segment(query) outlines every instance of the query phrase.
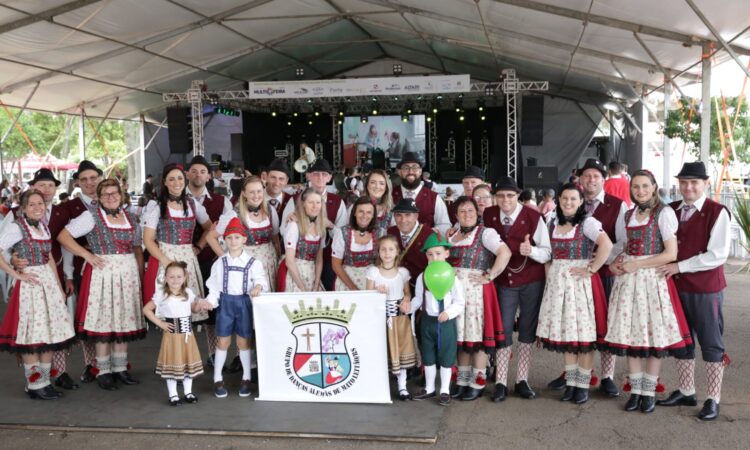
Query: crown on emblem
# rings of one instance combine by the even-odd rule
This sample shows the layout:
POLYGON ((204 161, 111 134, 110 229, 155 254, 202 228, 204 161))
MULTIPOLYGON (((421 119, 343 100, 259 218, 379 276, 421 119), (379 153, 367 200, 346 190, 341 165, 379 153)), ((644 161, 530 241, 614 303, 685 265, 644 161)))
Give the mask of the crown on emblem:
POLYGON ((322 299, 317 298, 314 306, 306 306, 303 300, 299 300, 299 309, 290 310, 286 304, 282 307, 286 315, 292 324, 305 321, 312 320, 326 319, 344 323, 349 323, 356 308, 356 304, 352 304, 348 311, 339 307, 339 300, 334 300, 333 306, 322 306, 322 299))

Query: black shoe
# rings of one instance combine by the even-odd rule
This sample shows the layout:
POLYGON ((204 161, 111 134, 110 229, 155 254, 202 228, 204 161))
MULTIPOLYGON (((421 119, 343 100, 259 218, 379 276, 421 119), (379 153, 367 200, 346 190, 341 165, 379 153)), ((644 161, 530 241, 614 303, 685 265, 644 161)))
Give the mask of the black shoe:
POLYGON ((698 419, 705 421, 710 421, 714 420, 718 417, 719 411, 719 404, 713 399, 707 399, 698 415, 698 419))
POLYGON ((31 399, 50 400, 54 400, 59 398, 63 395, 61 393, 52 389, 50 385, 43 388, 37 389, 28 389, 27 393, 31 399))
POLYGON ((441 393, 439 397, 439 405, 444 406, 448 406, 451 402, 451 396, 447 393, 441 393))
POLYGON ((242 364, 240 359, 239 356, 235 356, 228 368, 225 370, 230 374, 242 372, 243 370, 242 364))
POLYGON ((136 385, 140 383, 139 381, 131 376, 127 370, 119 372, 115 372, 112 374, 115 380, 120 382, 126 385, 136 385))
POLYGON ((560 400, 564 402, 573 400, 576 394, 576 387, 574 386, 566 386, 563 394, 560 400))
POLYGON ((183 404, 179 396, 176 395, 169 398, 169 402, 170 406, 177 407, 175 406, 180 406, 183 404))
POLYGON ((422 390, 421 390, 419 394, 413 396, 414 401, 415 400, 425 400, 431 398, 436 397, 437 394, 436 391, 431 391, 433 392, 427 393, 424 389, 422 390))
POLYGON ((537 396, 535 392, 530 386, 526 380, 523 380, 515 384, 514 391, 524 399, 533 399, 537 396))
POLYGON ((566 388, 566 374, 564 371, 559 377, 551 381, 547 385, 549 389, 556 390, 562 390, 566 388))
POLYGON ((80 377, 80 381, 84 383, 90 383, 96 380, 96 376, 94 372, 93 371, 93 366, 91 365, 86 365, 86 366, 80 377))
POLYGON ((451 395, 452 398, 460 398, 464 396, 466 392, 469 387, 468 386, 458 385, 454 385, 451 395))
POLYGON ((647 414, 652 413, 655 409, 655 396, 642 396, 641 399, 640 411, 647 414))
POLYGON ((411 394, 407 391, 409 390, 404 389, 404 390, 399 391, 399 400, 404 401, 412 400, 413 399, 411 394))
POLYGON ((215 353, 213 353, 208 356, 205 364, 206 368, 213 369, 214 365, 214 363, 215 353))
POLYGON ((462 401, 472 401, 482 396, 483 392, 483 389, 479 389, 471 387, 469 387, 464 391, 464 395, 461 398, 462 401))
POLYGON ((104 390, 111 391, 118 390, 118 388, 115 384, 114 379, 111 373, 106 373, 108 374, 98 375, 96 378, 98 384, 100 388, 104 390))
POLYGON ((577 405, 583 404, 587 402, 589 397, 589 389, 585 388, 576 388, 574 397, 573 399, 574 403, 579 404, 577 405))
POLYGON ((607 377, 608 378, 602 378, 600 382, 599 391, 605 395, 609 397, 614 398, 619 397, 620 393, 617 387, 611 378, 607 377))
POLYGON ((504 384, 500 383, 496 383, 495 386, 495 390, 492 396, 492 401, 497 403, 505 400, 507 396, 507 388, 504 384))
POLYGON ((695 394, 691 395, 684 395, 680 390, 676 390, 671 393, 667 399, 661 400, 656 401, 656 405, 661 406, 667 406, 667 407, 684 405, 685 406, 697 406, 697 399, 695 394))
POLYGON ((75 390, 79 388, 79 385, 75 383, 69 375, 65 372, 60 374, 55 381, 55 385, 62 388, 66 390, 75 390))
POLYGON ((630 412, 638 410, 640 408, 641 398, 642 398, 640 394, 630 394, 630 395, 625 405, 624 410, 630 412))
POLYGON ((191 404, 199 402, 198 401, 198 399, 194 394, 190 393, 188 394, 187 394, 182 398, 182 402, 191 404))

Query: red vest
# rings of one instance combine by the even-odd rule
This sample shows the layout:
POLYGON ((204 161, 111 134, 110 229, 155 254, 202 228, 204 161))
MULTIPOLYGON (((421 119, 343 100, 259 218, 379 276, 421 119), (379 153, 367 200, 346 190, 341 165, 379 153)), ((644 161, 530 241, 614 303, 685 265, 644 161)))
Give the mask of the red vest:
POLYGON ((406 268, 410 274, 412 288, 417 278, 426 269, 428 262, 426 256, 421 250, 424 243, 432 232, 432 228, 422 225, 422 229, 413 241, 407 252, 403 255, 404 247, 402 244, 400 230, 395 226, 389 227, 387 231, 388 234, 396 237, 399 243, 399 247, 402 253, 401 266, 406 268))
MULTIPOLYGON (((696 211, 687 222, 680 222, 676 235, 678 244, 678 251, 677 260, 682 261, 707 251, 708 242, 714 225, 722 210, 726 208, 722 205, 707 198, 704 203, 701 211, 696 211)), ((700 293, 714 293, 722 291, 726 286, 726 282, 723 270, 723 265, 710 270, 691 273, 681 273, 674 276, 676 286, 679 292, 700 293)), ((681 212, 676 210, 682 202, 678 201, 670 204, 679 218, 681 212)))
MULTIPOLYGON (((202 205, 205 208, 210 220, 213 224, 217 223, 224 210, 224 196, 217 194, 213 194, 210 199, 208 196, 204 197, 202 205)), ((210 247, 208 245, 198 254, 197 258, 201 261, 209 261, 214 259, 216 255, 210 247)), ((193 243, 197 244, 203 232, 203 228, 196 221, 196 226, 194 230, 193 239, 193 243)))
MULTIPOLYGON (((620 199, 605 193, 604 198, 604 202, 599 204, 594 212, 593 217, 602 223, 602 228, 607 234, 611 241, 614 243, 616 242, 616 233, 615 229, 617 220, 623 201, 620 199)), ((609 277, 613 276, 609 269, 609 266, 605 264, 599 271, 600 276, 609 277)))
MULTIPOLYGON (((434 217, 435 209, 435 205, 438 194, 435 192, 427 188, 423 183, 419 193, 415 200, 416 205, 419 210, 418 218, 418 222, 431 230, 435 225, 434 217)), ((393 190, 392 196, 395 205, 403 198, 402 188, 397 188, 393 190)))
MULTIPOLYGON (((88 210, 82 198, 77 197, 66 203, 68 209, 69 219, 70 220, 74 219, 80 216, 83 212, 88 210)), ((81 273, 84 262, 83 258, 75 255, 73 259, 74 267, 74 274, 79 274, 81 273)), ((84 235, 76 239, 76 242, 84 248, 88 248, 88 243, 84 235)))
POLYGON ((519 248, 526 235, 530 235, 530 242, 534 245, 533 237, 538 227, 539 221, 543 219, 540 213, 528 207, 524 206, 506 236, 500 217, 500 210, 499 206, 486 207, 483 216, 484 225, 495 229, 512 252, 511 258, 506 268, 495 280, 502 287, 517 287, 531 283, 545 280, 545 272, 544 265, 539 263, 528 257, 522 256, 519 252, 519 248), (511 269, 520 268, 524 268, 515 274, 511 269))
MULTIPOLYGON (((62 231, 69 221, 69 209, 64 206, 66 205, 53 205, 51 209, 51 214, 49 220, 48 227, 51 237, 52 248, 51 252, 55 262, 59 278, 62 282, 64 279, 62 257, 62 248, 60 244, 57 240, 58 235, 62 231)), ((10 210, 13 212, 14 218, 18 218, 20 214, 19 207, 15 207, 10 210)))

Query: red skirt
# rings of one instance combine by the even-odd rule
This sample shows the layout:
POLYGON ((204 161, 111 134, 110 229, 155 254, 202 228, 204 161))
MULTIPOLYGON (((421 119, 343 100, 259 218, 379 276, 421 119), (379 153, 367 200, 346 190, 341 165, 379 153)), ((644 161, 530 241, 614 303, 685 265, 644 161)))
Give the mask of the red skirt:
POLYGON ((483 338, 482 342, 458 342, 459 350, 469 353, 483 350, 488 351, 497 348, 506 347, 506 343, 501 314, 499 307, 499 301, 494 283, 487 283, 483 285, 483 338))
POLYGON ((143 280, 143 301, 144 305, 151 301, 155 292, 155 286, 160 264, 159 260, 153 256, 149 256, 143 280))
POLYGON ((287 268, 285 258, 282 257, 278 270, 276 281, 276 292, 286 292, 286 284, 287 268))

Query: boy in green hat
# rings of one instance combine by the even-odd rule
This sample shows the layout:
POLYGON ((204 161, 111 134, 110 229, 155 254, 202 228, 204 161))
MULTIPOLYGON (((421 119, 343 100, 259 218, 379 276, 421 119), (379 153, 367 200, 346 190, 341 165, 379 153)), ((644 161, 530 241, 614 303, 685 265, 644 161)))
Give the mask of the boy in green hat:
MULTIPOLYGON (((450 393, 451 368, 456 363, 457 345, 457 334, 456 317, 463 313, 465 303, 462 286, 459 280, 455 278, 451 291, 442 299, 436 299, 424 284, 424 272, 416 279, 415 295, 412 300, 411 310, 412 314, 421 308, 422 312, 420 329, 422 361, 425 367, 425 389, 413 397, 416 401, 436 397, 435 379, 437 372, 437 365, 440 364, 440 377, 441 383, 439 401, 440 405, 446 406, 451 402, 450 393)), ((440 232, 429 235, 422 248, 429 263, 437 261, 446 261, 449 256, 449 249, 453 246, 440 232)))

